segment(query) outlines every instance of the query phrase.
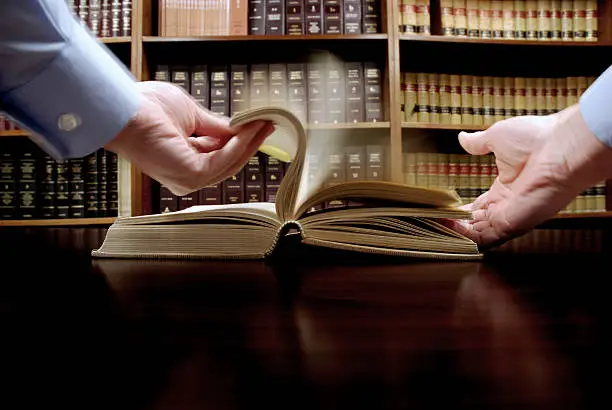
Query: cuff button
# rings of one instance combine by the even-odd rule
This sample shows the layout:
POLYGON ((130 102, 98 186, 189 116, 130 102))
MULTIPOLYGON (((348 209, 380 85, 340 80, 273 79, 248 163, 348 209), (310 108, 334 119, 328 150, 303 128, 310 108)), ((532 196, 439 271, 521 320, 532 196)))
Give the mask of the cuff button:
POLYGON ((75 114, 70 113, 66 113, 61 115, 58 120, 58 127, 63 131, 71 131, 75 129, 79 126, 81 122, 79 117, 75 114))

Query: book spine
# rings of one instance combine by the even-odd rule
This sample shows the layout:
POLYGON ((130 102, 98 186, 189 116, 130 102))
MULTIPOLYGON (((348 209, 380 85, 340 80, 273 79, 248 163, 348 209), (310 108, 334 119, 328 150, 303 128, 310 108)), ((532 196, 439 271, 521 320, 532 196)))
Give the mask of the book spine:
POLYGON ((249 0, 248 15, 248 35, 266 35, 266 0, 249 0))
POLYGON ((599 37, 598 22, 598 4, 597 0, 587 0, 585 5, 586 9, 585 14, 585 41, 598 41, 599 37))
POLYGON ((191 72, 190 89, 190 93, 193 98, 203 107, 207 109, 211 108, 210 107, 210 89, 209 82, 208 71, 206 66, 199 65, 192 68, 191 72))
POLYGON ((495 39, 502 39, 504 36, 504 8, 503 3, 507 3, 512 6, 512 2, 506 1, 494 1, 490 1, 491 5, 491 11, 490 9, 491 19, 491 37, 495 39))
POLYGON ((364 62, 364 74, 365 118, 365 122, 379 122, 384 120, 384 116, 382 100, 382 82, 380 69, 374 62, 364 62))
POLYGON ((364 68, 362 63, 356 62, 345 62, 346 82, 346 88, 345 92, 346 98, 346 120, 350 123, 356 123, 363 122, 365 118, 364 88, 364 68))
POLYGON ((342 0, 344 13, 343 14, 343 30, 344 34, 362 34, 362 0, 342 0))
POLYGON ((230 67, 230 115, 232 116, 247 109, 249 104, 249 97, 248 90, 249 92, 248 75, 248 66, 244 64, 232 64, 230 67))
POLYGON ((228 67, 224 65, 220 65, 218 66, 214 66, 210 68, 210 110, 214 113, 226 116, 230 116, 230 106, 229 89, 230 87, 228 79, 228 67))
MULTIPOLYGON (((98 158, 96 152, 93 152, 85 157, 84 161, 85 173, 85 213, 87 217, 91 218, 100 216, 98 180, 98 158)), ((57 189, 56 202, 56 208, 58 208, 58 214, 61 212, 60 207, 63 201, 61 197, 65 195, 67 198, 69 187, 68 189, 67 178, 63 177, 65 166, 61 161, 56 165, 57 169, 57 181, 56 185, 57 189), (64 188, 64 184, 67 186, 64 188)))
POLYGON ((245 168, 241 168, 238 172, 222 182, 223 198, 223 204, 244 203, 245 196, 244 198, 245 191, 244 188, 245 168))
POLYGON ((526 115, 527 111, 526 106, 526 87, 525 78, 519 77, 514 78, 514 87, 515 91, 514 96, 514 110, 515 108, 514 115, 517 116, 522 116, 526 115))
POLYGON ((454 28, 454 32, 455 36, 462 37, 468 37, 467 9, 465 0, 453 0, 453 6, 454 28))
POLYGON ((50 155, 44 155, 43 158, 44 163, 41 169, 40 182, 40 197, 39 201, 41 209, 40 217, 44 219, 51 219, 56 217, 55 207, 56 185, 56 162, 50 155))
POLYGON ((483 124, 487 125, 491 125, 495 122, 494 99, 494 90, 493 77, 489 76, 482 77, 483 90, 482 99, 483 124))
POLYGON ((72 158, 68 160, 69 168, 69 176, 70 180, 69 185, 70 198, 69 203, 69 214, 70 218, 83 218, 86 216, 85 205, 85 174, 86 166, 84 166, 84 161, 80 158, 72 158))
POLYGON ((0 219, 13 219, 17 218, 17 172, 16 161, 13 141, 6 139, 0 141, 2 148, 0 152, 0 219))
POLYGON ((537 87, 537 78, 526 78, 526 100, 525 98, 526 113, 528 115, 538 115, 537 108, 537 94, 538 96, 537 87))
POLYGON ((285 31, 287 35, 301 35, 305 33, 304 0, 286 0, 285 5, 286 26, 285 31))
POLYGON ((455 36, 455 25, 453 13, 453 0, 440 0, 440 9, 442 32, 442 36, 455 36))
POLYGON ((440 124, 451 124, 451 110, 452 102, 451 97, 450 74, 439 74, 439 95, 440 117, 440 124))
POLYGON ((306 71, 307 63, 289 63, 287 66, 287 77, 288 82, 287 89, 287 102, 289 110, 305 125, 308 121, 308 107, 307 88, 306 71))
POLYGON ((362 0, 362 12, 363 16, 362 21, 363 26, 362 31, 365 34, 372 34, 379 33, 380 29, 380 15, 379 10, 380 4, 378 0, 362 0))
POLYGON ((326 89, 324 67, 322 64, 316 63, 307 63, 307 72, 308 100, 307 104, 308 114, 308 122, 314 124, 324 123, 326 119, 327 104, 326 103, 326 89))
POLYGON ((265 198, 264 165, 263 167, 263 158, 258 154, 249 159, 245 167, 245 196, 246 202, 264 202, 265 198))
POLYGON ((342 123, 346 122, 345 97, 345 83, 344 68, 341 64, 331 63, 327 65, 326 74, 327 113, 326 120, 327 123, 342 123))
POLYGON ((503 39, 516 39, 516 12, 514 6, 515 2, 506 0, 501 2, 502 3, 503 35, 503 39))
POLYGON ((525 0, 515 0, 513 4, 514 4, 515 16, 515 39, 520 40, 527 40, 527 11, 526 7, 525 0))
POLYGON ((33 219, 39 216, 37 212, 39 208, 38 201, 38 192, 37 175, 39 172, 37 168, 37 161, 35 152, 33 148, 30 144, 25 145, 20 149, 18 158, 17 179, 18 201, 18 214, 20 219, 33 219))
POLYGON ((342 7, 344 0, 322 0, 324 5, 323 12, 323 26, 324 34, 343 34, 343 7, 342 7))
POLYGON ((417 121, 420 123, 430 123, 430 111, 429 96, 428 77, 427 73, 419 72, 417 75, 417 85, 418 89, 417 96, 417 121))
POLYGON ((103 149, 96 150, 97 172, 97 178, 98 186, 97 184, 98 194, 98 215, 101 217, 109 217, 108 204, 108 198, 107 194, 108 190, 108 180, 107 178, 108 174, 107 159, 103 149))
POLYGON ((108 203, 108 210, 109 216, 114 217, 118 216, 119 212, 119 190, 118 186, 119 160, 118 156, 115 152, 106 151, 108 175, 107 177, 108 185, 107 193, 108 203))
POLYGON ((585 41, 586 37, 586 1, 582 0, 574 0, 573 5, 573 21, 574 41, 585 41))
POLYGON ((462 111, 461 76, 452 74, 450 77, 451 103, 451 124, 462 124, 462 111))
POLYGON ((269 67, 270 105, 284 107, 286 108, 288 104, 287 89, 287 64, 282 63, 269 64, 269 67))
POLYGON ((278 159, 265 155, 264 160, 265 168, 264 166, 265 178, 265 202, 275 202, 277 193, 281 183, 284 176, 284 172, 282 164, 278 159))
POLYGON ((285 8, 283 0, 265 0, 266 9, 265 14, 265 35, 285 35, 285 8))
POLYGON ((561 0, 561 39, 564 41, 573 41, 574 37, 573 12, 574 13, 572 0, 561 0))
POLYGON ((366 147, 366 178, 369 180, 386 180, 387 178, 385 151, 384 146, 372 144, 368 144, 366 147))
POLYGON ((306 4, 305 19, 306 29, 305 27, 306 34, 323 34, 323 13, 322 0, 305 0, 306 4))
POLYGON ((253 108, 265 106, 269 105, 269 69, 267 64, 253 64, 251 67, 249 83, 250 89, 249 95, 250 99, 250 107, 253 108))

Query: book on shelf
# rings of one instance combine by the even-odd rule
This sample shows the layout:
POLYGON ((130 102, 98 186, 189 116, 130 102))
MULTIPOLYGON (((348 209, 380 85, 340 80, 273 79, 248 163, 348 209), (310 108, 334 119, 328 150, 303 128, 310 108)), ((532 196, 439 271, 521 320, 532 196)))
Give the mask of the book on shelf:
POLYGON ((321 148, 310 143, 302 123, 289 109, 268 106, 245 110, 232 117, 231 124, 238 126, 257 120, 266 120, 275 122, 276 130, 264 143, 274 145, 281 143, 292 159, 278 190, 275 202, 193 206, 176 212, 119 218, 110 227, 100 248, 92 251, 92 256, 109 258, 242 259, 262 259, 272 254, 278 242, 288 235, 299 235, 304 244, 346 250, 395 256, 461 260, 478 259, 482 257, 477 244, 445 226, 441 219, 467 219, 471 217, 469 212, 459 209, 460 199, 454 190, 435 189, 377 180, 352 181, 329 185, 323 183, 329 175, 329 170, 319 172, 317 178, 312 178, 307 155, 321 148), (318 209, 316 205, 334 200, 342 200, 352 203, 347 207, 318 209))

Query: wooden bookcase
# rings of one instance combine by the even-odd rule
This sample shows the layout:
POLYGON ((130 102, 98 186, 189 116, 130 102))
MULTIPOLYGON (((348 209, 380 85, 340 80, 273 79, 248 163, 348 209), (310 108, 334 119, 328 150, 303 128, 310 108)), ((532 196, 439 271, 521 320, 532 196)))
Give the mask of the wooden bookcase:
MULTIPOLYGON (((328 128, 342 129, 384 140, 388 147, 389 179, 403 181, 403 151, 405 144, 413 138, 427 138, 436 147, 457 149, 457 131, 484 129, 485 126, 415 123, 402 121, 401 72, 422 70, 432 72, 442 71, 478 75, 536 76, 541 75, 580 75, 598 76, 609 64, 608 54, 612 49, 612 6, 606 1, 598 1, 598 19, 599 41, 593 42, 479 39, 443 36, 439 0, 430 0, 431 34, 401 34, 397 23, 401 20, 399 5, 402 0, 380 0, 381 32, 377 34, 353 35, 247 36, 165 37, 158 36, 158 0, 132 0, 132 33, 130 37, 111 38, 102 40, 128 66, 138 81, 150 80, 152 69, 156 64, 231 62, 234 57, 241 61, 299 55, 314 50, 328 50, 340 56, 365 56, 381 63, 382 72, 385 121, 380 123, 340 124, 328 128)), ((140 215, 151 211, 151 179, 132 166, 130 192, 119 195, 130 195, 132 215, 140 215)), ((0 221, 0 225, 61 225, 110 223, 113 219, 95 218, 90 220, 12 221, 0 221)), ((612 185, 608 182, 606 212, 565 214, 559 215, 558 220, 586 220, 612 217, 612 185)), ((26 135, 21 132, 8 131, 0 135, 26 135)))

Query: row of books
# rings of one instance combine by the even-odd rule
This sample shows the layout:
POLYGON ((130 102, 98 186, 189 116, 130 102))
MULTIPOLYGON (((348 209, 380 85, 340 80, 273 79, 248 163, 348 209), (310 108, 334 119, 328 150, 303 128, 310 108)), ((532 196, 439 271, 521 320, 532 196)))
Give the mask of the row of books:
MULTIPOLYGON (((260 153, 250 158, 246 165, 237 173, 231 177, 221 182, 184 196, 177 196, 171 193, 169 189, 161 185, 157 184, 159 191, 159 208, 152 211, 167 212, 180 210, 196 205, 212 205, 255 202, 275 202, 278 189, 290 164, 282 162, 265 154, 260 153)), ((386 157, 386 150, 384 146, 371 144, 359 146, 350 146, 320 155, 309 155, 307 159, 307 184, 311 184, 320 177, 319 173, 324 172, 328 173, 328 177, 323 181, 323 185, 331 185, 351 180, 384 180, 388 178, 388 173, 386 157)), ((344 200, 326 202, 316 207, 316 210, 333 207, 346 206, 350 205, 344 200)))
POLYGON ((595 80, 595 77, 580 76, 551 78, 498 77, 429 73, 421 72, 417 73, 405 72, 402 76, 401 88, 403 96, 402 111, 402 121, 437 124, 488 125, 506 118, 524 115, 545 115, 557 112, 578 102, 579 98, 595 80))
POLYGON ((91 31, 94 36, 101 38, 106 38, 131 36, 132 26, 132 0, 66 0, 75 17, 79 19, 80 23, 91 31))
MULTIPOLYGON (((599 37, 598 26, 598 0, 593 0, 547 0, 520 0, 516 1, 506 0, 440 0, 440 14, 442 35, 471 38, 552 41, 597 41, 599 37)), ((398 18, 399 31, 402 33, 431 35, 431 25, 430 4, 428 0, 400 0, 398 18)))
POLYGON ((302 122, 314 124, 333 123, 379 122, 384 120, 380 68, 373 62, 347 62, 336 65, 313 63, 236 64, 219 66, 172 67, 165 65, 157 66, 153 77, 157 80, 173 82, 183 87, 199 102, 205 107, 216 113, 228 116, 250 107, 273 105, 289 108, 302 122))
POLYGON ((0 113, 0 132, 3 131, 17 131, 20 129, 16 123, 11 120, 5 115, 1 112, 0 113))
POLYGON ((316 34, 365 34, 378 33, 380 29, 380 0, 249 0, 245 2, 240 0, 159 0, 158 21, 160 35, 166 37, 234 35, 293 35, 316 34))
POLYGON ((577 254, 600 254, 606 251, 607 236, 605 227, 598 229, 535 229, 524 234, 487 251, 490 253, 515 255, 519 253, 524 254, 553 254, 558 255, 566 253, 577 254))
POLYGON ((40 148, 27 138, 11 138, 5 137, 0 140, 0 219, 57 219, 72 218, 113 217, 118 215, 118 159, 116 154, 101 149, 85 157, 58 161, 45 154, 40 148))
MULTIPOLYGON (((455 189, 464 203, 471 203, 490 188, 498 174, 498 171, 494 155, 487 155, 477 156, 466 154, 419 152, 403 152, 403 170, 404 180, 406 184, 428 187, 448 189, 455 189)), ((562 212, 606 212, 606 198, 607 186, 605 181, 601 181, 578 195, 562 212)))

